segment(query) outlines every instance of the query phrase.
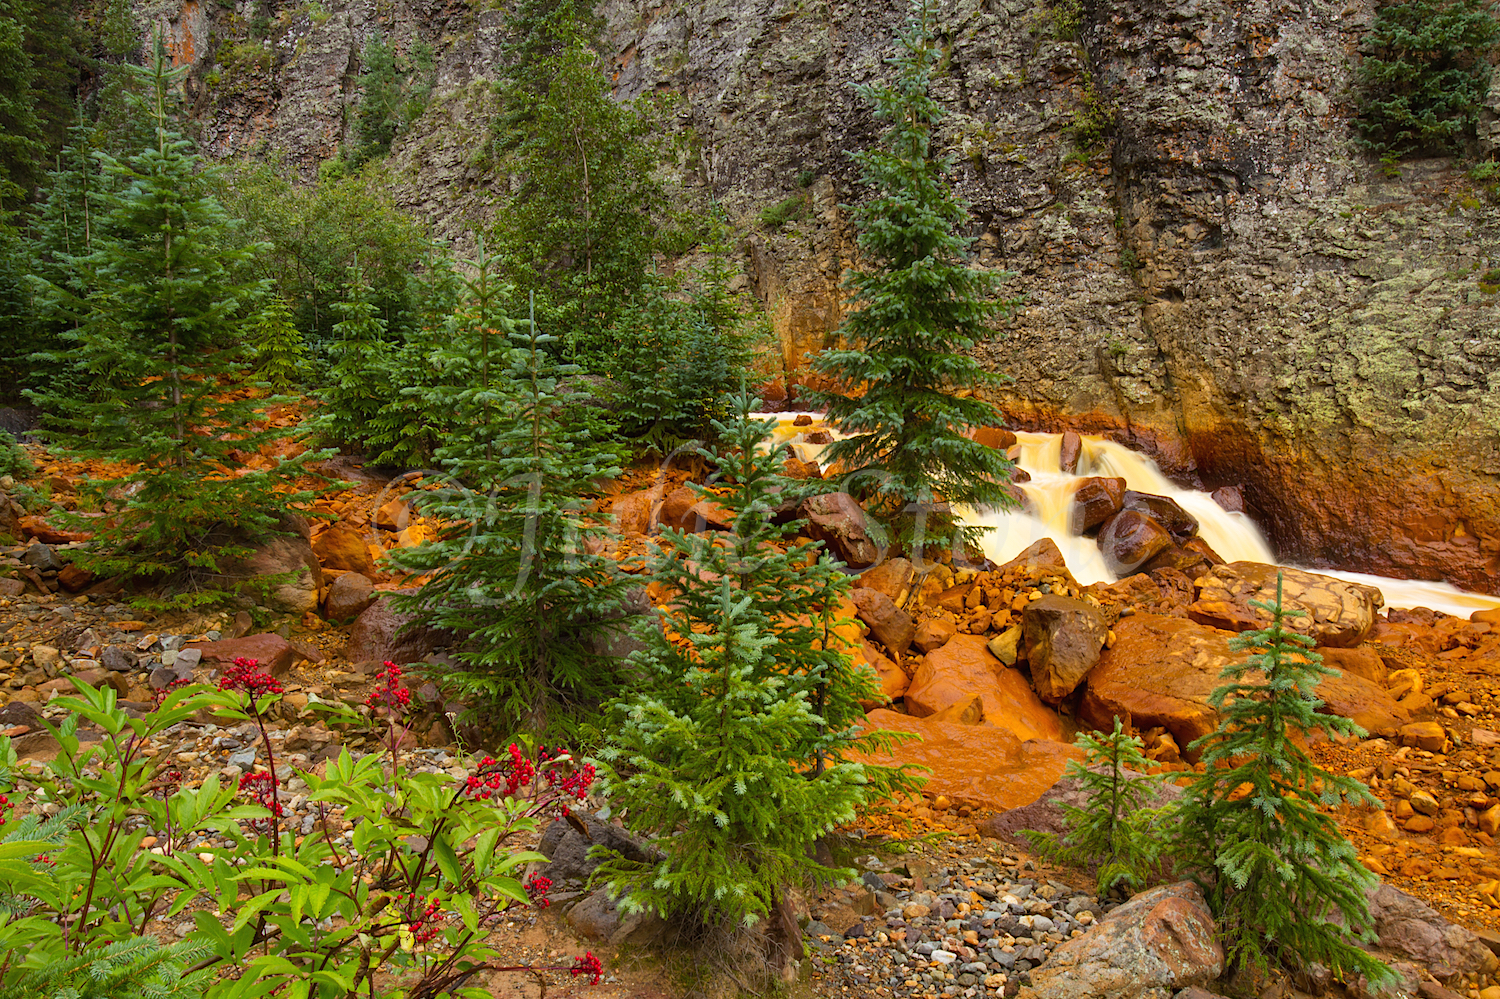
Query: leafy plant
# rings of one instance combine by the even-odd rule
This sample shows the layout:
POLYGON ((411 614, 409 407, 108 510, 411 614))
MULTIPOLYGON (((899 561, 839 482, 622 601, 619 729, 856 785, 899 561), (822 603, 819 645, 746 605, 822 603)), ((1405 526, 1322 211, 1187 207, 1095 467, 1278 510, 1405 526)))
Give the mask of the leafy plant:
POLYGON ((1234 964, 1260 970, 1272 959, 1298 965, 1321 963, 1340 976, 1363 974, 1375 989, 1397 981, 1392 970, 1349 941, 1375 939, 1365 892, 1377 882, 1324 808, 1382 805, 1361 781, 1317 768, 1296 739, 1316 733, 1363 736, 1363 731, 1350 719, 1317 712, 1321 704, 1312 693, 1323 676, 1334 675, 1314 650, 1315 640, 1288 629, 1279 573, 1275 603, 1251 601, 1271 616, 1266 628, 1247 630, 1231 641, 1231 648, 1255 654, 1226 666, 1208 702, 1221 715, 1218 730, 1192 743, 1202 754, 1203 771, 1193 777, 1179 806, 1178 841, 1189 864, 1205 873, 1207 894, 1234 964))
POLYGON ((414 45, 408 58, 401 59, 378 30, 367 41, 363 51, 360 81, 362 92, 355 128, 355 143, 349 155, 350 166, 357 167, 370 160, 387 154, 395 137, 408 128, 425 110, 434 85, 432 53, 430 47, 422 43, 414 45))
POLYGON ((1360 105, 1356 122, 1359 142, 1383 157, 1397 158, 1419 150, 1454 151, 1473 134, 1488 91, 1491 69, 1488 56, 1500 35, 1491 0, 1406 0, 1378 5, 1373 26, 1362 44, 1365 54, 1358 71, 1360 105))
POLYGON ((963 428, 994 423, 997 413, 976 391, 1003 381, 966 354, 987 332, 985 321, 1005 313, 1012 303, 992 299, 1000 276, 969 267, 964 257, 970 240, 959 234, 969 218, 946 179, 954 157, 935 153, 930 144, 943 111, 928 91, 936 55, 926 0, 913 0, 907 25, 900 34, 895 83, 860 87, 859 92, 873 103, 877 117, 890 123, 879 147, 854 155, 876 196, 854 208, 860 250, 871 269, 853 272, 844 283, 857 305, 839 331, 850 346, 818 354, 811 365, 837 387, 811 397, 848 436, 833 443, 825 453, 828 461, 846 470, 842 482, 893 528, 897 541, 920 562, 923 550, 940 552, 977 537, 977 528, 961 528, 947 503, 1009 507, 1016 502, 1008 488, 1012 467, 1004 452, 974 442, 962 435, 963 428))
POLYGON ((758 219, 761 226, 772 232, 778 231, 790 222, 800 220, 806 217, 808 212, 807 197, 802 194, 794 194, 773 205, 762 210, 759 214, 758 219))
MULTIPOLYGON (((853 754, 892 742, 888 733, 862 733, 860 701, 875 694, 874 674, 851 661, 840 615, 851 584, 816 543, 793 540, 796 524, 777 525, 775 509, 792 491, 778 473, 785 449, 763 449, 774 422, 742 418, 718 428, 724 446, 699 453, 718 464, 724 486, 700 496, 723 507, 733 531, 698 535, 667 529, 653 561, 653 586, 670 595, 655 620, 637 633, 646 648, 631 657, 641 688, 610 705, 609 743, 600 755, 609 806, 632 829, 653 834, 660 859, 640 862, 610 855, 598 873, 626 911, 648 910, 711 926, 750 925, 774 915, 769 942, 789 946, 797 936, 784 911, 788 890, 800 884, 842 879, 847 874, 813 860, 811 846, 868 799, 915 786, 908 774, 854 763, 853 754)), ((752 401, 741 397, 738 407, 747 414, 752 401)))
POLYGON ((1069 760, 1064 777, 1076 779, 1088 802, 1084 807, 1063 805, 1067 829, 1060 837, 1050 833, 1027 830, 1022 832, 1038 853, 1069 864, 1097 865, 1096 893, 1101 897, 1116 890, 1129 894, 1146 887, 1146 880, 1157 868, 1167 845, 1162 836, 1164 810, 1148 807, 1161 781, 1143 774, 1152 764, 1143 756, 1141 739, 1124 733, 1120 719, 1115 717, 1113 732, 1104 735, 1081 730, 1074 743, 1086 752, 1084 764, 1069 760))

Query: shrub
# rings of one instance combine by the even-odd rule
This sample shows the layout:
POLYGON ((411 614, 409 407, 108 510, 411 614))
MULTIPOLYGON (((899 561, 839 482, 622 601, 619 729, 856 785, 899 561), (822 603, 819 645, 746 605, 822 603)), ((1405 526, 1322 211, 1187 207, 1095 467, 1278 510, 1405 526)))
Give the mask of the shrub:
POLYGON ((1204 768, 1188 787, 1179 808, 1178 842, 1189 865, 1205 873, 1207 895, 1224 934, 1231 963, 1258 971, 1274 958, 1297 967, 1320 962, 1340 976, 1365 975, 1374 988, 1397 981, 1393 971, 1348 941, 1375 939, 1365 893, 1377 881, 1322 807, 1381 806, 1361 781, 1317 768, 1294 738, 1320 731, 1332 735, 1364 735, 1352 720, 1320 713, 1313 692, 1322 677, 1335 674, 1313 650, 1315 640, 1288 629, 1279 576, 1275 603, 1251 601, 1272 616, 1266 628, 1246 631, 1231 641, 1231 648, 1255 654, 1223 669, 1224 684, 1213 691, 1208 702, 1221 715, 1218 730, 1194 742, 1204 768))
POLYGON ((1366 53, 1358 71, 1360 105, 1356 122, 1360 143, 1380 155, 1396 157, 1420 150, 1452 151, 1472 136, 1489 89, 1490 71, 1489 54, 1500 34, 1490 0, 1406 0, 1378 6, 1374 24, 1362 45, 1366 53))
POLYGON ((772 232, 778 231, 790 222, 802 220, 807 216, 808 210, 806 194, 794 194, 779 202, 762 210, 759 214, 758 219, 761 226, 772 232))

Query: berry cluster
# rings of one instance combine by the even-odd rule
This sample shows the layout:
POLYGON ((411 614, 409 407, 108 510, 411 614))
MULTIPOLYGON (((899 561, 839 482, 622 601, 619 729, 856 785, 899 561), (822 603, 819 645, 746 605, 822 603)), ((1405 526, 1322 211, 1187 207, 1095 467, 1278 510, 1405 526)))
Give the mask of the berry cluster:
POLYGON ((552 886, 552 880, 540 874, 533 874, 525 884, 525 890, 531 903, 538 908, 545 908, 550 905, 550 900, 546 897, 552 886))
POLYGON ((13 810, 16 806, 11 803, 6 795, 0 793, 0 826, 6 825, 5 812, 8 808, 13 810))
POLYGON ((253 700, 268 694, 283 694, 283 688, 279 681, 269 674, 258 670, 258 660, 241 657, 235 660, 218 682, 218 690, 241 690, 250 695, 253 700))
POLYGON ((530 760, 524 757, 515 743, 509 746, 510 763, 502 764, 488 755, 481 762, 477 774, 466 779, 463 793, 474 799, 485 800, 492 798, 503 787, 502 797, 513 796, 519 788, 532 782, 535 776, 535 767, 530 760))
POLYGON ((364 702, 367 706, 374 707, 383 705, 396 712, 406 709, 411 703, 411 691, 400 681, 402 674, 401 667, 390 661, 384 661, 385 670, 376 675, 376 679, 381 685, 368 696, 364 702))
MULTIPOLYGON (((158 772, 148 790, 154 790, 160 793, 164 797, 169 797, 177 792, 184 778, 182 772, 176 766, 171 766, 158 772)), ((240 787, 244 787, 243 777, 240 787)))
MULTIPOLYGON (((440 912, 440 904, 436 898, 432 898, 426 904, 423 912, 409 923, 409 929, 415 942, 421 944, 428 942, 442 931, 441 920, 433 918, 440 912)), ((416 904, 417 897, 414 892, 404 896, 409 906, 416 904)))
POLYGON ((590 984, 597 985, 601 981, 603 973, 603 966, 599 959, 590 952, 586 952, 584 956, 576 959, 574 964, 569 973, 575 977, 581 974, 591 976, 590 984))
POLYGON ((582 767, 573 771, 555 783, 556 787, 579 802, 585 801, 589 790, 596 777, 596 767, 592 764, 587 764, 582 767))
POLYGON ((270 818, 249 820, 250 828, 269 833, 274 826, 275 821, 285 813, 276 795, 276 781, 269 772, 257 771, 242 775, 239 782, 239 789, 271 812, 270 818))
POLYGON ((159 709, 165 701, 168 695, 174 690, 184 686, 190 685, 193 681, 186 678, 178 678, 173 680, 164 687, 154 691, 154 707, 159 709))

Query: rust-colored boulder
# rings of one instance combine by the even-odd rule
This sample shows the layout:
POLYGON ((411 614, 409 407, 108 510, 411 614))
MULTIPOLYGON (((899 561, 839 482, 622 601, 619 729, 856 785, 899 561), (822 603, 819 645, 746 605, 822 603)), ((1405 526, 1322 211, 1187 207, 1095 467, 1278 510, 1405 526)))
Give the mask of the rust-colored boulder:
POLYGON ((983 698, 985 723, 1007 728, 1020 739, 1060 739, 1062 733, 1056 715, 1040 701, 1023 673, 1003 666, 989 651, 984 636, 956 635, 943 647, 927 654, 906 692, 906 706, 913 716, 923 717, 937 713, 976 694, 983 698))
POLYGON ((202 654, 201 663, 214 665, 221 669, 239 658, 256 660, 262 670, 278 677, 284 676, 299 658, 307 658, 305 651, 278 634, 265 633, 236 639, 228 639, 212 642, 188 642, 183 648, 200 650, 202 654))
POLYGON ((95 578, 93 573, 71 563, 62 567, 58 574, 57 580, 59 585, 68 592, 77 594, 92 584, 95 578))
POLYGON ((1236 485, 1216 488, 1210 494, 1211 499, 1227 512, 1236 513, 1245 513, 1245 505, 1242 487, 1236 485))
POLYGON ((799 509, 799 516, 807 521, 807 533, 815 540, 823 542, 833 557, 855 569, 874 566, 882 560, 886 551, 873 540, 867 529, 867 518, 862 508, 846 493, 839 492, 813 496, 804 501, 799 509))
POLYGON ((916 626, 909 614, 896 606, 890 597, 876 590, 860 587, 851 591, 851 598, 856 608, 857 616, 868 626, 873 637, 892 653, 901 654, 909 648, 915 635, 916 626))
POLYGON ((711 531, 729 531, 733 529, 735 517, 730 510, 714 500, 705 496, 690 507, 686 516, 688 523, 686 529, 694 532, 711 531))
POLYGON ((376 512, 374 520, 377 527, 385 530, 398 531, 406 528, 412 516, 412 510, 411 506, 404 497, 395 497, 383 504, 376 512))
MULTIPOLYGON (((1235 635, 1182 619, 1137 613, 1115 624, 1116 641, 1086 678, 1086 690, 1079 708, 1079 720, 1099 730, 1110 730, 1115 715, 1138 728, 1165 727, 1191 760, 1197 757, 1186 749, 1195 740, 1217 729, 1219 715, 1208 703, 1209 694, 1221 684, 1224 666, 1247 659, 1249 653, 1230 650, 1229 641, 1235 635)), ((1355 674, 1324 678, 1313 693, 1326 704, 1322 710, 1349 717, 1372 733, 1393 735, 1410 716, 1383 688, 1355 674)), ((1260 682, 1260 675, 1251 671, 1244 682, 1260 682)))
MULTIPOLYGON (((1139 572, 1152 573, 1165 568, 1183 573, 1189 580, 1194 579, 1206 572, 1216 564, 1222 564, 1222 559, 1215 562, 1202 552, 1191 548, 1186 544, 1173 544, 1137 568, 1139 572)), ((1188 541, 1202 540, 1194 538, 1188 541)))
POLYGON ((1378 654, 1368 647, 1347 649, 1332 647, 1325 647, 1317 650, 1322 657, 1325 666, 1337 669, 1346 674, 1360 677, 1382 688, 1386 686, 1388 675, 1388 669, 1384 661, 1378 654))
MULTIPOLYGON (((1032 803, 1061 777, 1068 760, 1081 757, 1079 749, 1056 741, 1020 739, 1012 732, 988 723, 967 724, 957 719, 918 718, 882 708, 868 713, 865 723, 867 729, 914 733, 922 738, 898 745, 890 754, 872 754, 861 757, 864 762, 880 765, 916 764, 930 769, 924 791, 986 808, 1009 809, 1032 803)), ((960 706, 967 710, 973 699, 960 706)))
POLYGON ((882 698, 881 702, 863 705, 867 710, 900 698, 904 696, 909 686, 910 680, 906 673, 893 661, 885 655, 870 641, 862 641, 862 654, 864 662, 872 668, 879 679, 882 698))
POLYGON ((1214 567, 1201 581, 1198 598, 1188 610, 1191 617, 1200 623, 1237 632, 1264 627, 1271 618, 1267 611, 1251 606, 1251 601, 1275 602, 1278 570, 1283 575, 1282 604, 1292 614, 1287 627, 1315 638, 1319 645, 1355 648, 1371 634, 1383 597, 1377 588, 1308 572, 1251 562, 1236 562, 1214 567))
POLYGON ((34 515, 19 516, 17 523, 22 534, 47 544, 61 544, 86 541, 92 537, 91 533, 54 527, 40 516, 34 515))
POLYGON ((621 495, 612 502, 610 509, 613 520, 614 531, 619 535, 640 534, 649 534, 654 525, 654 514, 656 502, 661 498, 662 490, 658 486, 621 495))
POLYGON ((392 605, 394 595, 418 592, 414 587, 381 594, 356 620, 351 630, 346 655, 352 663, 392 661, 401 664, 416 662, 447 643, 451 636, 440 630, 416 624, 414 615, 397 612, 392 605))
POLYGON ((1207 985, 1223 974, 1225 956, 1213 918, 1200 888, 1193 882, 1185 881, 1144 891, 1114 910, 1083 935, 1063 942, 1045 963, 1031 972, 1030 985, 1020 988, 1018 999, 1141 999, 1148 996, 1167 996, 1185 987, 1207 985))
POLYGON ((1082 443, 1080 435, 1074 431, 1068 430, 1061 435, 1059 458, 1059 467, 1062 472, 1071 474, 1076 473, 1077 467, 1082 451, 1082 443))
POLYGON ((345 525, 334 525, 320 533, 312 542, 312 551, 322 567, 331 570, 342 570, 372 577, 377 573, 364 534, 345 525))
POLYGON ((1067 572, 1066 561, 1061 551, 1051 538, 1041 538, 999 567, 996 572, 1001 575, 1020 568, 1030 573, 1055 572, 1067 572))
POLYGON ((878 565, 861 574, 858 582, 859 586, 881 592, 899 605, 903 603, 915 579, 915 570, 909 560, 899 557, 884 560, 878 565))
POLYGON ((1197 534, 1199 526, 1197 519, 1186 511, 1174 500, 1168 497, 1131 490, 1126 490, 1122 500, 1122 509, 1143 513, 1165 529, 1177 540, 1184 540, 1197 534))
POLYGON ((914 641, 918 649, 923 653, 928 653, 941 648, 957 634, 957 627, 949 620, 940 617, 925 619, 918 624, 914 636, 914 641))
POLYGON ((1072 502, 1071 523, 1074 533, 1083 533, 1097 527, 1121 510, 1126 486, 1125 479, 1116 477, 1089 477, 1081 480, 1074 493, 1072 502))
POLYGON ((339 622, 354 619, 368 607, 375 599, 374 584, 368 577, 356 572, 347 572, 335 579, 324 600, 325 617, 329 620, 339 622))
POLYGON ((692 489, 684 485, 668 492, 662 502, 658 515, 659 522, 665 526, 680 530, 692 530, 693 519, 689 515, 689 511, 698 501, 698 496, 692 489))
POLYGON ((794 456, 788 456, 784 462, 782 474, 787 478, 798 481, 818 480, 823 478, 822 470, 816 462, 808 461, 803 461, 794 456))
POLYGON ((1055 704, 1073 691, 1097 662, 1109 630, 1098 609, 1085 601, 1049 595, 1028 604, 1023 611, 1024 640, 1033 686, 1044 701, 1055 704))
POLYGON ((1101 528, 1097 540, 1107 568, 1114 576, 1121 577, 1133 574, 1153 558, 1174 546, 1172 535, 1162 526, 1142 511, 1126 509, 1108 519, 1101 528))
POLYGON ((972 429, 972 439, 976 442, 994 449, 1005 450, 1016 444, 1017 440, 1015 433, 1005 428, 994 426, 983 426, 972 429))

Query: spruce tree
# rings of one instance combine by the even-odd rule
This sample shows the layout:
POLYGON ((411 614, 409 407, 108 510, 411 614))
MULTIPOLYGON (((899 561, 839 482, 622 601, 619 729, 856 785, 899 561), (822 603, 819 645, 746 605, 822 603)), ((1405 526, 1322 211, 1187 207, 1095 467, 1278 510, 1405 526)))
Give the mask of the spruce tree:
POLYGON ((464 322, 440 357, 446 376, 428 398, 451 411, 456 425, 436 455, 446 480, 442 487, 418 493, 419 509, 445 526, 439 540, 388 556, 403 569, 431 575, 419 592, 401 603, 431 625, 459 635, 458 665, 441 676, 481 718, 495 727, 563 731, 617 690, 622 664, 608 654, 609 636, 617 629, 626 588, 612 561, 595 553, 590 543, 605 531, 588 512, 584 498, 617 473, 616 456, 605 444, 611 431, 570 384, 579 369, 553 360, 556 338, 541 332, 534 322, 515 322, 504 315, 491 259, 481 256, 466 283, 472 296, 464 322))
POLYGON ((134 471, 100 484, 113 510, 95 535, 95 545, 76 559, 84 567, 107 575, 149 576, 214 574, 222 557, 246 550, 238 540, 271 532, 289 506, 311 499, 292 485, 312 454, 252 472, 241 468, 233 452, 252 452, 289 434, 268 426, 257 410, 268 402, 231 393, 247 371, 239 336, 264 290, 261 284, 236 282, 234 272, 246 253, 222 249, 231 222, 206 188, 200 159, 171 127, 168 108, 175 77, 159 38, 149 65, 135 70, 144 80, 136 110, 154 127, 154 143, 128 158, 100 157, 117 188, 101 196, 92 253, 78 261, 85 275, 82 290, 52 284, 47 291, 77 325, 59 334, 71 346, 66 357, 87 382, 87 395, 78 399, 42 391, 27 394, 51 413, 51 439, 69 453, 123 463, 134 471))
POLYGON ((1101 897, 1117 889, 1127 894, 1146 888, 1146 880, 1159 865, 1165 845, 1160 829, 1164 810, 1149 808, 1160 781, 1143 773, 1152 765, 1142 754, 1142 740, 1125 733, 1117 716, 1111 734, 1080 731, 1074 743, 1085 751, 1085 763, 1069 760, 1064 777, 1075 779, 1088 802, 1084 807, 1064 804, 1066 830, 1061 836, 1028 830, 1022 831, 1037 852, 1070 864, 1097 865, 1096 893, 1101 897))
POLYGON ((775 512, 791 485, 778 474, 785 449, 764 447, 774 422, 745 418, 717 428, 722 447, 699 453, 718 464, 724 489, 700 494, 726 509, 733 521, 730 533, 694 535, 667 529, 653 561, 653 585, 668 594, 659 621, 640 631, 645 648, 631 659, 641 687, 610 706, 609 743, 601 754, 609 807, 633 830, 654 835, 661 860, 637 863, 615 855, 600 868, 601 875, 627 911, 647 910, 718 926, 749 925, 779 910, 789 888, 843 876, 812 859, 810 847, 867 799, 914 786, 905 774, 852 762, 854 752, 890 743, 881 733, 862 733, 860 699, 877 696, 874 674, 851 660, 836 629, 850 582, 817 543, 794 539, 797 524, 776 524, 775 512))
POLYGON ((1319 712, 1314 690, 1323 677, 1336 674, 1313 649, 1315 640, 1288 629, 1278 573, 1276 602, 1250 601, 1271 615, 1267 627, 1243 632, 1230 642, 1233 649, 1254 654, 1223 669, 1224 684, 1213 690, 1208 702, 1220 715, 1219 728, 1191 745, 1202 753, 1202 772, 1195 776, 1179 806, 1179 839, 1189 864, 1206 873, 1208 898, 1227 940, 1230 963, 1258 971, 1273 959, 1294 966, 1322 963, 1341 977, 1362 974, 1375 986, 1397 981, 1392 971, 1351 942, 1374 940, 1366 893, 1376 882, 1326 809, 1344 805, 1381 807, 1361 781, 1316 767, 1295 737, 1316 734, 1363 736, 1364 732, 1350 719, 1319 712))
POLYGON ((836 387, 811 397, 848 436, 831 445, 825 457, 845 470, 844 483, 893 529, 895 541, 917 558, 975 538, 980 528, 961 528, 942 503, 1007 507, 1015 505, 1008 487, 1013 466, 1003 453, 966 439, 964 428, 996 423, 996 410, 974 393, 1003 381, 965 353, 987 334, 986 321, 1006 313, 1013 303, 993 298, 1001 276, 967 265, 969 239, 959 233, 970 218, 947 181, 954 157, 934 151, 934 134, 943 112, 928 90, 937 55, 926 1, 912 0, 910 18, 898 37, 895 82, 857 87, 888 127, 878 148, 853 155, 876 196, 852 209, 865 269, 854 271, 845 281, 854 309, 838 332, 849 346, 817 355, 811 365, 836 387))
POLYGON ((255 370, 257 375, 275 391, 284 392, 305 381, 308 373, 308 360, 302 335, 292 321, 290 310, 284 298, 273 295, 265 308, 250 327, 249 341, 255 352, 255 370))
POLYGON ((324 406, 317 422, 318 433, 331 442, 348 445, 363 443, 380 410, 392 397, 393 389, 389 382, 389 369, 393 347, 386 339, 387 324, 377 313, 370 289, 357 265, 351 265, 348 271, 349 297, 332 307, 341 320, 333 326, 327 352, 333 360, 322 394, 324 406))

